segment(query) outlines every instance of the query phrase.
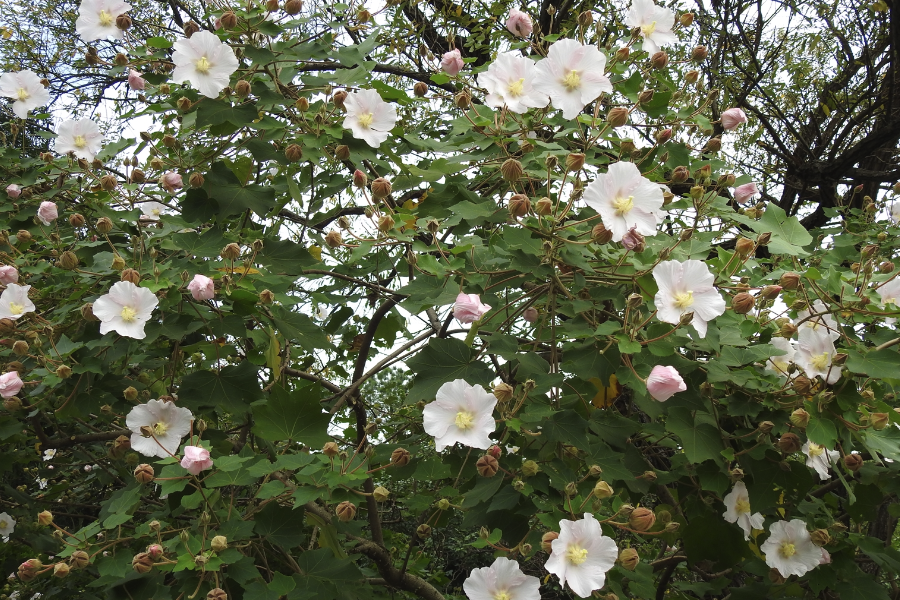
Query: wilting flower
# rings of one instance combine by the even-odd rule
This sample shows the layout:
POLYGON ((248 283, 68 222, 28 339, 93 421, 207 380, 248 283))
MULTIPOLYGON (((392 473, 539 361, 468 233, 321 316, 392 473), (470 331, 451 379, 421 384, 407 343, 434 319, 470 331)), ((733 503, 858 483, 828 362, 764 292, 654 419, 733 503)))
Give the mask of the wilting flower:
POLYGON ((10 282, 0 296, 0 318, 6 318, 15 320, 27 313, 35 311, 35 306, 28 296, 31 285, 20 286, 10 282))
POLYGON ((821 481, 832 478, 829 472, 831 465, 835 463, 840 456, 839 451, 828 450, 824 447, 808 440, 802 447, 802 452, 807 456, 806 465, 816 471, 821 481))
POLYGON ((554 107, 563 111, 563 118, 574 119, 585 106, 605 92, 610 93, 613 89, 610 81, 605 74, 606 57, 594 45, 584 45, 572 39, 562 39, 552 44, 546 58, 537 64, 537 78, 534 85, 536 90, 549 96, 551 102, 554 107))
POLYGON ((16 524, 16 522, 11 516, 4 512, 0 514, 0 537, 3 537, 5 541, 13 532, 16 524))
POLYGON ((461 56, 459 49, 453 49, 443 54, 441 61, 441 67, 444 72, 451 76, 457 75, 464 67, 464 62, 461 56))
POLYGON ((575 594, 583 598, 589 597, 592 591, 602 588, 605 583, 605 574, 613 567, 618 556, 618 547, 612 539, 603 535, 599 522, 589 513, 584 513, 584 518, 578 521, 560 520, 560 536, 551 542, 552 552, 545 565, 546 570, 558 576, 562 585, 568 584, 575 594))
POLYGON ((103 137, 98 125, 89 119, 82 118, 77 120, 68 120, 60 124, 55 144, 56 151, 61 154, 73 153, 76 157, 89 161, 93 161, 96 155, 101 149, 103 137))
POLYGON ((39 76, 30 70, 25 70, 15 73, 5 73, 0 76, 0 96, 14 99, 12 107, 14 114, 21 119, 27 118, 28 112, 36 108, 46 105, 50 98, 49 90, 44 87, 39 76))
POLYGON ((76 21, 76 30, 85 42, 89 42, 112 37, 116 39, 124 38, 124 32, 116 26, 116 18, 130 10, 132 6, 121 0, 82 0, 79 9, 79 15, 76 21))
POLYGON ((742 124, 747 122, 748 120, 743 110, 739 108, 729 108, 722 113, 721 118, 721 123, 723 128, 728 131, 734 130, 742 124))
POLYGON ((880 296, 882 305, 893 304, 896 306, 900 306, 900 278, 895 278, 880 286, 877 291, 880 296))
POLYGON ((48 226, 55 220, 58 218, 58 209, 55 203, 49 201, 45 201, 41 203, 37 212, 37 217, 43 225, 48 226))
POLYGON ((196 274, 186 288, 191 292, 193 298, 198 301, 203 300, 208 300, 213 298, 215 294, 214 285, 214 281, 210 278, 200 274, 196 274))
POLYGON ((145 89, 146 81, 142 78, 141 73, 133 69, 129 69, 128 82, 130 89, 137 91, 143 90, 145 89))
POLYGON ((163 214, 167 207, 163 204, 158 202, 154 202, 145 202, 140 204, 141 214, 141 219, 154 220, 159 220, 161 214, 163 214))
POLYGON ((501 109, 505 104, 509 111, 519 114, 525 113, 531 108, 544 107, 549 102, 549 98, 534 86, 537 75, 535 62, 517 52, 512 51, 498 54, 496 60, 489 65, 488 69, 477 76, 478 85, 486 89, 488 94, 484 102, 489 106, 501 109))
POLYGON ((609 166, 607 173, 598 175, 596 179, 588 185, 584 192, 585 202, 600 214, 604 226, 613 233, 612 240, 619 242, 630 228, 636 227, 638 233, 651 236, 656 234, 664 198, 660 187, 641 175, 640 170, 631 162, 618 162, 609 166))
POLYGON ((193 415, 189 409, 177 406, 173 403, 160 400, 151 400, 146 403, 134 407, 126 417, 126 426, 133 432, 131 438, 131 448, 144 456, 165 458, 177 452, 182 438, 190 432, 193 415))
POLYGON ((169 194, 174 193, 183 188, 183 180, 181 175, 173 171, 168 171, 159 177, 159 183, 169 194))
POLYGON ((766 370, 773 371, 780 375, 785 376, 788 374, 788 369, 789 365, 794 359, 796 351, 791 340, 780 337, 778 338, 773 338, 770 343, 777 349, 785 352, 786 354, 778 356, 773 356, 768 359, 765 366, 766 370))
POLYGON ((521 11, 516 8, 512 8, 508 16, 506 23, 506 27, 512 34, 522 38, 529 36, 533 30, 533 24, 529 15, 521 11))
POLYGON ((391 104, 384 101, 376 90, 370 89, 363 89, 346 96, 344 104, 347 114, 342 127, 351 130, 353 137, 363 140, 375 149, 387 139, 389 131, 395 126, 397 119, 396 108, 391 104))
POLYGON ((653 275, 659 289, 654 299, 658 311, 657 316, 661 321, 677 325, 686 313, 693 313, 692 324, 702 339, 707 333, 707 323, 725 312, 726 304, 714 286, 714 277, 704 262, 697 260, 688 260, 683 262, 675 261, 663 261, 654 268, 653 275))
POLYGON ((795 361, 805 372, 808 378, 813 378, 820 375, 827 384, 834 384, 839 380, 841 372, 840 367, 832 367, 832 361, 836 351, 834 343, 824 329, 816 330, 809 328, 801 328, 799 335, 799 341, 795 361))
POLYGON ((213 465, 213 461, 208 450, 202 447, 194 446, 185 446, 184 451, 184 456, 180 463, 182 467, 195 476, 200 474, 201 471, 211 468, 213 465))
POLYGON ((9 198, 13 199, 17 199, 22 194, 22 189, 20 185, 16 184, 9 184, 6 189, 7 194, 9 198))
POLYGON ((679 372, 672 366, 655 365, 652 370, 646 381, 648 391, 654 399, 661 402, 667 400, 677 392, 686 391, 687 387, 679 372))
POLYGON ((487 392, 479 385, 470 385, 462 378, 442 385, 436 395, 436 400, 425 406, 423 413, 423 423, 426 433, 435 437, 435 443, 438 453, 448 446, 459 442, 466 446, 486 450, 494 443, 488 436, 495 430, 495 423, 492 414, 498 400, 493 395, 487 392))
POLYGON ((101 322, 99 333, 103 334, 114 331, 123 336, 142 340, 145 336, 144 327, 158 303, 158 299, 149 289, 140 287, 129 281, 121 281, 114 284, 110 289, 109 293, 98 298, 93 304, 92 309, 93 313, 101 322))
POLYGON ((9 398, 15 396, 20 391, 24 384, 17 371, 10 371, 0 376, 0 395, 4 398, 9 398))
POLYGON ((736 187, 734 191, 734 200, 738 203, 742 204, 747 202, 759 194, 757 183, 751 182, 736 187))
POLYGON ((454 316, 463 324, 473 323, 481 319, 491 308, 491 306, 481 303, 479 294, 467 294, 460 292, 454 305, 454 316))
POLYGON ((799 322, 799 338, 802 342, 804 335, 811 332, 823 335, 834 341, 840 337, 840 330, 834 317, 831 315, 826 306, 821 300, 817 299, 812 303, 812 312, 805 310, 799 311, 797 318, 799 322), (816 315, 811 318, 808 318, 812 315, 816 315))
POLYGON ((540 600, 540 580, 536 577, 523 574, 517 562, 503 557, 498 557, 491 566, 473 569, 470 575, 463 583, 463 588, 469 600, 540 600))
POLYGON ((764 517, 759 513, 751 514, 749 495, 746 486, 743 481, 738 481, 734 485, 730 493, 725 496, 723 500, 727 510, 723 514, 723 518, 730 523, 736 523, 744 532, 745 540, 749 540, 752 529, 763 529, 764 517))
POLYGON ((814 545, 803 521, 799 519, 794 519, 790 521, 779 521, 770 525, 770 534, 767 540, 760 546, 760 550, 764 553, 767 565, 775 569, 785 578, 791 575, 801 576, 819 565, 822 558, 820 548, 814 545))
POLYGON ((677 42, 677 38, 672 31, 675 21, 675 15, 673 11, 667 8, 658 6, 651 0, 634 0, 625 21, 626 25, 631 28, 639 27, 643 38, 643 49, 651 55, 659 51, 661 45, 677 42))
POLYGON ((0 284, 6 285, 12 283, 17 283, 19 278, 18 272, 16 268, 12 266, 6 265, 0 265, 0 284))
POLYGON ((190 37, 176 41, 172 58, 176 66, 172 74, 173 81, 180 83, 188 81, 203 95, 210 98, 216 98, 223 89, 229 85, 230 77, 238 68, 239 63, 231 47, 224 43, 214 34, 208 31, 199 31, 190 37))

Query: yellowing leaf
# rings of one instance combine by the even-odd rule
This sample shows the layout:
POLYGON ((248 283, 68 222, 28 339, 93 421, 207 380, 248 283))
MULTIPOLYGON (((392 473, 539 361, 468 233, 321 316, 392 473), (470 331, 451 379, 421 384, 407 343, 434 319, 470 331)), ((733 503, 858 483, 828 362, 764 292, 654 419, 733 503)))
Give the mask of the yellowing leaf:
POLYGON ((317 261, 321 261, 322 248, 317 246, 312 246, 308 248, 308 253, 314 257, 317 261))
MULTIPOLYGON (((236 265, 233 269, 234 273, 246 275, 251 274, 258 274, 261 272, 256 269, 251 267, 246 267, 242 265, 236 265)), ((216 270, 223 272, 229 273, 233 271, 231 267, 220 267, 216 270)))
POLYGON ((612 405, 615 400, 622 392, 622 388, 619 384, 616 375, 612 374, 609 379, 609 384, 605 386, 599 378, 592 378, 588 380, 597 388, 598 392, 592 400, 592 404, 598 408, 605 408, 612 405))

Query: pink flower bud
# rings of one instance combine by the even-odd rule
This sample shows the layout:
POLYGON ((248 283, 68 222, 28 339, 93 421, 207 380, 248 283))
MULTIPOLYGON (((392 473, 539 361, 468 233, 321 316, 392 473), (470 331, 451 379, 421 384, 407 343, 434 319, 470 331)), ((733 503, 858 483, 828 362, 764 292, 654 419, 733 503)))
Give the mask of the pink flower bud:
POLYGON ((678 372, 674 367, 668 366, 657 365, 652 370, 647 380, 647 389, 651 396, 656 400, 662 402, 668 399, 677 392, 686 391, 686 386, 682 378, 678 372))
POLYGON ((130 89, 135 90, 144 90, 145 88, 146 81, 141 77, 141 73, 137 72, 136 70, 130 69, 128 76, 128 82, 130 89))
POLYGON ((534 307, 528 307, 523 313, 523 318, 529 323, 534 323, 538 320, 539 316, 538 310, 534 307))
POLYGON ((168 171, 161 176, 158 183, 169 193, 173 193, 182 188, 183 187, 183 183, 181 175, 172 171, 168 171))
POLYGON ((488 454, 497 459, 501 458, 502 453, 502 449, 497 445, 492 445, 488 450, 488 454))
POLYGON ((19 278, 17 269, 15 267, 6 265, 2 265, 0 268, 0 283, 5 285, 13 283, 13 284, 17 283, 19 278))
POLYGON ((194 299, 199 301, 204 300, 209 300, 213 298, 215 294, 214 287, 214 281, 210 278, 197 273, 187 287, 194 299))
POLYGON ((164 554, 164 550, 161 545, 157 544, 152 544, 147 548, 147 553, 151 559, 155 561, 160 559, 164 554))
POLYGON ((15 199, 21 195, 22 187, 16 184, 9 184, 6 189, 7 194, 10 198, 15 199))
POLYGON ((472 323, 481 319, 492 307, 481 303, 479 294, 470 294, 460 293, 454 305, 454 316, 462 323, 472 323))
POLYGON ((514 35, 521 37, 527 37, 532 34, 533 26, 532 21, 529 15, 515 8, 513 8, 510 12, 506 22, 507 29, 514 35))
POLYGON ((184 451, 184 456, 181 461, 180 465, 193 475, 198 475, 202 471, 212 467, 213 463, 208 450, 204 448, 195 446, 185 446, 184 451))
POLYGON ((52 222, 58 218, 58 212, 56 204, 48 201, 45 201, 41 203, 37 213, 38 218, 45 226, 49 226, 52 222))
POLYGON ((454 49, 443 54, 441 62, 441 67, 444 72, 451 76, 455 76, 461 71, 464 66, 460 51, 458 49, 454 49))
POLYGON ((735 201, 742 204, 747 202, 760 193, 759 192, 756 183, 753 182, 741 185, 735 188, 734 193, 734 197, 735 201))
POLYGON ((23 385, 23 382, 20 378, 18 372, 14 371, 11 371, 0 375, 0 395, 4 398, 9 398, 15 396, 21 389, 23 385))
POLYGON ((729 108, 722 113, 721 118, 721 124, 726 131, 734 130, 742 124, 747 122, 748 120, 742 109, 738 108, 729 108))

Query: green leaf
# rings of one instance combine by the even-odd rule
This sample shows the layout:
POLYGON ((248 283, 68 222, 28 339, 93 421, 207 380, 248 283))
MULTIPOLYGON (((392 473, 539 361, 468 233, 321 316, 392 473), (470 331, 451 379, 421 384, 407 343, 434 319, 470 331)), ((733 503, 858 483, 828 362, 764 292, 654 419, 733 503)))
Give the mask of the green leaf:
POLYGON ((248 104, 232 105, 231 103, 215 99, 204 98, 197 105, 196 125, 198 129, 227 122, 239 127, 247 125, 258 117, 258 110, 252 105, 248 104))
POLYGON ((145 42, 147 46, 155 48, 167 49, 173 46, 173 43, 165 38, 161 37, 149 37, 145 42))
POLYGON ((848 358, 846 364, 847 368, 852 372, 866 375, 873 378, 886 379, 896 378, 898 371, 898 365, 900 365, 900 353, 892 349, 883 349, 885 350, 871 351, 863 355, 851 349, 848 353, 848 358))
POLYGON ((109 500, 103 503, 98 518, 103 521, 104 528, 109 529, 116 527, 130 520, 132 515, 143 495, 141 487, 133 482, 131 487, 125 488, 117 491, 111 495, 109 500))
POLYGON ((430 340, 428 345, 419 354, 406 362, 412 372, 416 374, 407 399, 412 402, 424 399, 433 399, 441 386, 445 383, 463 378, 470 385, 488 385, 494 376, 491 370, 484 364, 475 360, 476 353, 462 341, 452 338, 430 340))
POLYGON ((198 410, 203 407, 215 407, 231 413, 242 414, 248 411, 250 403, 263 397, 257 377, 257 367, 245 360, 235 366, 224 367, 219 373, 211 371, 198 371, 184 377, 179 394, 179 403, 194 410, 198 410))
POLYGON ((260 216, 266 216, 275 205, 275 190, 270 186, 265 186, 254 184, 243 186, 231 170, 222 161, 216 161, 206 175, 203 189, 211 200, 215 200, 218 205, 218 216, 222 218, 241 213, 249 209, 260 216))
POLYGON ((180 233, 173 235, 171 239, 174 246, 190 254, 202 257, 218 257, 222 249, 227 243, 221 231, 218 227, 213 227, 201 233, 192 232, 180 233))
POLYGON ((312 352, 318 349, 334 349, 323 330, 307 316, 298 312, 293 312, 283 306, 273 305, 271 309, 274 324, 278 331, 288 339, 296 341, 305 351, 312 352))
POLYGON ((794 256, 806 256, 809 254, 801 248, 810 244, 814 240, 807 230, 800 223, 798 217, 788 217, 783 209, 774 204, 768 204, 762 217, 759 221, 737 214, 731 215, 731 218, 748 226, 758 233, 768 232, 772 235, 768 247, 773 254, 788 254, 794 256))
POLYGON ((308 251, 305 247, 289 240, 266 240, 265 245, 259 259, 260 263, 270 268, 271 270, 290 275, 300 275, 304 268, 312 267, 320 264, 308 251))
POLYGON ((303 592, 295 598, 322 600, 331 600, 339 597, 338 590, 342 588, 355 590, 362 585, 362 574, 354 562, 348 559, 336 559, 331 550, 326 548, 322 548, 304 552, 296 559, 303 575, 296 576, 300 582, 298 591, 303 592))
POLYGON ((254 425, 253 432, 268 441, 290 440, 303 443, 313 447, 320 447, 332 439, 328 433, 330 415, 322 411, 320 400, 320 388, 310 383, 289 393, 279 386, 273 388, 267 401, 253 406, 254 425))
POLYGON ((588 422, 579 415, 573 410, 563 410, 553 414, 551 418, 547 419, 542 422, 542 428, 547 440, 562 443, 570 444, 582 449, 586 449, 589 445, 587 434, 588 422))
POLYGON ((807 437, 814 443, 824 446, 829 449, 834 447, 838 437, 837 431, 834 422, 829 419, 820 417, 815 415, 811 415, 807 428, 807 437))
POLYGON ((699 422, 693 412, 685 408, 677 407, 670 410, 666 423, 666 430, 677 435, 681 439, 683 446, 683 451, 691 463, 698 464, 706 460, 714 460, 719 463, 723 461, 720 453, 723 448, 722 440, 718 430, 714 426, 704 422, 699 422))
POLYGON ((685 551, 691 564, 706 560, 712 561, 718 569, 726 568, 736 564, 743 558, 750 555, 748 546, 743 537, 743 533, 740 528, 727 522, 718 515, 703 515, 693 518, 685 528, 682 535, 685 551))
POLYGON ((304 542, 305 537, 304 530, 303 511, 280 506, 276 502, 271 502, 255 516, 255 533, 271 542, 287 549, 295 547, 304 542))

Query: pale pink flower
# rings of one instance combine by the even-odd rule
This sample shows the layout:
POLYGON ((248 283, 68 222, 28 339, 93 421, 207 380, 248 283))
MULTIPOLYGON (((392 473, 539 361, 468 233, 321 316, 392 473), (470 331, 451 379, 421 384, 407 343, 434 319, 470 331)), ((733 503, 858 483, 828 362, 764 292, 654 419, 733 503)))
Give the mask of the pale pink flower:
POLYGON ((829 552, 823 548, 820 548, 822 555, 821 559, 820 560, 819 565, 830 564, 831 562, 831 557, 829 552))
POLYGON ((144 202, 140 204, 141 216, 142 219, 157 221, 164 212, 167 207, 162 203, 150 201, 152 202, 144 202))
POLYGON ((614 566, 618 556, 618 548, 614 540, 603 535, 600 523, 589 513, 584 513, 584 518, 577 521, 560 520, 560 536, 551 542, 552 552, 545 565, 546 570, 558 576, 562 585, 568 585, 577 596, 584 598, 591 596, 592 591, 600 589, 605 585, 605 574, 614 566))
POLYGON ((196 274, 186 288, 190 291, 193 298, 198 301, 211 299, 215 296, 214 285, 214 281, 210 278, 200 274, 196 274))
POLYGON ((76 32, 87 42, 108 38, 123 39, 124 31, 120 30, 115 23, 117 16, 125 13, 132 8, 129 4, 121 0, 82 0, 78 10, 79 15, 76 21, 76 32))
POLYGON ((684 381, 677 370, 671 366, 655 365, 646 381, 648 393, 656 400, 662 402, 667 400, 676 393, 686 391, 687 387, 684 381))
POLYGON ((820 482, 831 478, 829 471, 831 467, 840 457, 839 451, 830 450, 820 445, 808 440, 801 449, 807 458, 806 462, 806 466, 815 470, 819 477, 820 482))
POLYGON ((634 0, 625 21, 626 25, 631 28, 639 27, 643 38, 643 49, 651 55, 659 51, 661 45, 677 42, 677 38, 672 31, 675 21, 675 13, 670 9, 656 5, 652 0, 634 0))
POLYGON ((785 579, 791 575, 802 576, 820 564, 823 557, 821 549, 813 544, 809 533, 806 528, 805 522, 799 519, 794 519, 790 521, 778 521, 770 526, 770 535, 760 547, 765 556, 766 564, 770 567, 776 569, 785 579))
POLYGON ((168 171, 159 177, 159 185, 171 194, 183 188, 183 180, 181 175, 172 171, 168 171))
POLYGON ((466 294, 462 292, 458 294, 454 308, 454 316, 463 324, 473 323, 481 319, 492 307, 482 303, 478 294, 466 294))
POLYGON ((494 444, 488 435, 495 430, 495 422, 492 414, 498 400, 494 395, 485 391, 481 385, 470 385, 462 378, 442 385, 437 392, 435 400, 424 407, 423 414, 424 431, 435 438, 435 445, 438 452, 458 442, 466 446, 486 450, 494 444))
POLYGON ((751 182, 736 187, 734 190, 734 199, 737 203, 742 204, 751 200, 760 193, 759 192, 756 182, 751 182))
POLYGON ((20 391, 24 384, 19 375, 16 371, 10 371, 0 376, 0 395, 4 398, 9 398, 15 396, 20 391))
POLYGON ((384 101, 376 90, 370 89, 363 89, 347 95, 344 104, 347 113, 343 123, 343 128, 351 130, 353 137, 364 140, 371 147, 376 148, 387 139, 390 130, 395 126, 397 119, 396 108, 391 104, 384 101))
POLYGON ((27 118, 28 112, 36 108, 46 105, 50 99, 49 89, 45 88, 39 76, 30 70, 25 70, 14 73, 5 73, 0 76, 0 96, 14 99, 12 107, 14 114, 21 119, 27 118))
POLYGON ((189 409, 177 406, 172 402, 167 402, 160 400, 151 400, 146 403, 134 407, 126 417, 126 426, 133 432, 131 438, 131 448, 143 456, 165 458, 177 452, 182 438, 190 432, 193 415, 189 409), (144 437, 143 427, 148 427, 153 436, 144 437))
POLYGON ((536 577, 523 574, 517 562, 503 557, 497 557, 491 566, 473 569, 469 577, 464 581, 463 586, 466 595, 469 600, 540 600, 540 580, 536 577))
POLYGON ((611 93, 613 89, 611 82, 605 74, 606 57, 593 45, 584 45, 572 39, 561 39, 550 46, 547 58, 537 63, 537 78, 534 85, 536 90, 549 96, 552 106, 563 111, 563 118, 574 119, 587 104, 598 98, 603 93, 611 93))
POLYGON ((129 87, 133 90, 140 91, 145 89, 146 81, 142 78, 141 73, 133 69, 129 69, 128 78, 128 83, 129 87))
POLYGON ((514 35, 525 38, 532 34, 533 28, 532 18, 526 13, 521 11, 516 8, 512 8, 506 21, 506 28, 514 35))
POLYGON ((93 313, 101 321, 100 333, 105 334, 113 330, 123 336, 138 339, 145 338, 144 326, 151 316, 153 310, 158 304, 158 299, 149 289, 137 286, 129 281, 121 281, 112 285, 108 294, 102 296, 93 302, 93 313))
POLYGON ((643 176, 637 166, 632 163, 623 161, 614 163, 608 167, 607 173, 598 175, 587 187, 584 192, 584 201, 600 214, 604 226, 612 232, 612 241, 620 242, 630 228, 635 227, 638 233, 649 237, 657 233, 657 225, 662 218, 663 192, 659 186, 643 176))
POLYGON ((58 218, 58 209, 55 203, 49 201, 45 201, 41 203, 37 212, 37 217, 43 225, 48 226, 55 220, 58 218))
POLYGON ((194 446, 185 446, 184 451, 184 456, 180 463, 182 467, 195 476, 199 475, 201 471, 211 468, 213 465, 213 461, 208 450, 202 447, 194 446))
POLYGON ((461 56, 459 49, 453 49, 443 54, 441 61, 441 67, 444 72, 451 76, 457 75, 464 67, 464 62, 461 56))
POLYGON ((172 59, 176 65, 172 75, 173 81, 180 83, 187 81, 203 95, 210 98, 216 98, 222 90, 229 85, 231 75, 238 69, 239 63, 231 47, 221 41, 217 35, 205 30, 196 33, 190 37, 175 41, 172 59))
POLYGON ((103 137, 98 125, 89 119, 82 118, 77 120, 68 120, 60 124, 55 144, 56 151, 60 154, 65 154, 72 152, 76 157, 92 162, 101 149, 103 137))
POLYGON ((810 331, 827 336, 830 340, 835 341, 841 337, 840 329, 836 320, 822 300, 816 299, 811 306, 812 311, 805 309, 798 312, 797 319, 799 323, 799 339, 802 340, 810 331), (814 314, 816 315, 811 318, 807 318, 814 314))
POLYGON ((9 184, 6 189, 8 196, 13 199, 16 199, 20 197, 22 190, 21 186, 17 184, 9 184))
POLYGON ((748 121, 747 117, 743 110, 739 108, 729 108, 722 113, 721 120, 722 127, 728 132, 737 128, 748 121))
POLYGON ((34 312, 36 307, 28 296, 28 292, 32 287, 28 285, 22 286, 10 282, 0 296, 0 318, 5 318, 16 320, 25 314, 30 312, 34 312))
POLYGON ((804 371, 809 378, 820 376, 829 385, 836 383, 841 377, 841 366, 833 366, 832 362, 836 349, 832 340, 824 329, 817 330, 801 327, 799 334, 799 342, 795 361, 804 371))
POLYGON ((0 268, 0 284, 4 285, 12 283, 14 284, 18 282, 19 276, 17 269, 15 267, 6 265, 2 265, 0 268))
POLYGON ((549 97, 536 89, 535 84, 537 73, 535 62, 515 51, 499 53, 497 58, 489 65, 488 69, 477 76, 478 85, 489 91, 484 101, 488 106, 499 108, 505 106, 511 111, 518 114, 526 113, 530 108, 545 107, 549 101, 549 97))
POLYGON ((707 330, 707 323, 725 312, 726 304, 714 285, 714 277, 704 262, 692 259, 683 262, 675 261, 662 261, 653 270, 653 276, 659 288, 654 300, 657 310, 657 318, 665 323, 678 324, 682 316, 688 313, 693 313, 692 323, 701 339, 705 337, 707 330))
POLYGON ((723 500, 726 507, 723 517, 727 522, 736 523, 744 532, 745 540, 749 540, 753 529, 759 530, 763 528, 764 521, 764 517, 758 512, 751 515, 749 496, 746 486, 742 481, 738 481, 734 485, 731 492, 725 496, 723 500))

